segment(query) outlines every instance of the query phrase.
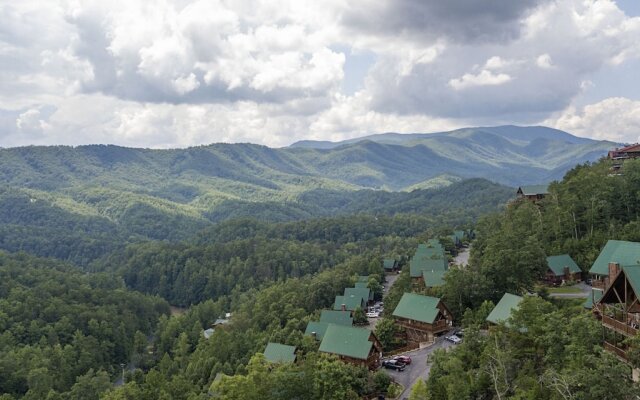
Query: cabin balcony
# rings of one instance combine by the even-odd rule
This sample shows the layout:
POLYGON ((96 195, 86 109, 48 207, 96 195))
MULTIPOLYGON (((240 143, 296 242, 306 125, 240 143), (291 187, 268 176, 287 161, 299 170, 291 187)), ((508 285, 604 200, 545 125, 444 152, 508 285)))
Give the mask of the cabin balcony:
POLYGON ((600 289, 605 289, 605 280, 594 280, 596 279, 592 280, 591 285, 593 288, 600 289))
POLYGON ((406 320, 402 319, 403 320, 397 320, 398 324, 408 329, 411 329, 423 332, 439 333, 440 332, 446 331, 450 328, 446 320, 439 320, 432 324, 428 324, 419 322, 406 320))
POLYGON ((617 320, 609 316, 603 315, 602 320, 603 326, 604 326, 621 334, 627 336, 634 336, 638 333, 638 329, 630 325, 625 322, 617 320))
POLYGON ((607 351, 613 354, 618 357, 621 361, 626 362, 628 362, 628 359, 627 354, 625 350, 617 346, 606 341, 603 344, 603 348, 607 351))

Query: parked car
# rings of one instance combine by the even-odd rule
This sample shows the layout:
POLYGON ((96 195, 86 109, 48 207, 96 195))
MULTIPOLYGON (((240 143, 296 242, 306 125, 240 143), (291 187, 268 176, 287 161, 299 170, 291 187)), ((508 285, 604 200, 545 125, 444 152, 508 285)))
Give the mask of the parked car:
POLYGON ((454 344, 459 344, 463 341, 456 335, 450 335, 452 336, 447 336, 445 339, 453 343, 454 344))
POLYGON ((398 371, 402 371, 406 368, 405 364, 395 360, 386 360, 382 362, 382 366, 387 369, 393 369, 398 371))
POLYGON ((379 317, 379 313, 377 312, 370 312, 366 313, 366 315, 368 318, 377 318, 379 317))
POLYGON ((398 361, 407 365, 411 364, 412 359, 408 356, 401 355, 393 358, 393 360, 394 360, 398 361))
POLYGON ((456 329, 452 334, 459 337, 459 338, 463 338, 464 336, 464 329, 456 329))

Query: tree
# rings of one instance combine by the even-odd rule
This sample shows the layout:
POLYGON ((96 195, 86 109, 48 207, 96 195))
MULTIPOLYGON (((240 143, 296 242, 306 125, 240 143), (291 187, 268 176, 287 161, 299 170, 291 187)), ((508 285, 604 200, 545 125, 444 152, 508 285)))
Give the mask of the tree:
POLYGON ((353 316, 353 323, 356 325, 361 325, 366 324, 368 323, 368 319, 362 308, 358 306, 354 311, 353 316))

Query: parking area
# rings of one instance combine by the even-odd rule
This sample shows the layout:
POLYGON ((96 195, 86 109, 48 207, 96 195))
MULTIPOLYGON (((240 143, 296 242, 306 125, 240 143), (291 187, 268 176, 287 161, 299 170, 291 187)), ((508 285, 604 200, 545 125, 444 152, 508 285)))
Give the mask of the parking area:
POLYGON ((429 355, 433 353, 436 349, 445 349, 455 345, 445 339, 445 335, 436 339, 436 342, 432 345, 425 348, 412 351, 404 354, 405 355, 411 357, 411 364, 407 365, 404 371, 397 371, 390 369, 384 369, 394 380, 402 385, 406 390, 397 398, 402 399, 409 396, 412 387, 418 379, 427 379, 432 365, 428 363, 429 355))

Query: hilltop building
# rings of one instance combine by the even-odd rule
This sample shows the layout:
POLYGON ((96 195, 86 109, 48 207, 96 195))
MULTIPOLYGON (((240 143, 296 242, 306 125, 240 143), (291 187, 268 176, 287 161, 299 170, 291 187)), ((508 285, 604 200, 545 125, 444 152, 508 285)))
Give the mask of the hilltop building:
POLYGON ((608 157, 612 162, 610 169, 610 175, 621 175, 624 162, 629 159, 633 159, 640 158, 640 144, 636 144, 638 143, 621 148, 617 148, 608 152, 608 157))
POLYGON ((438 335, 449 330, 453 324, 453 317, 442 301, 438 298, 410 293, 405 293, 396 307, 392 314, 398 325, 403 328, 408 342, 415 344, 423 342, 433 342, 438 335))
POLYGON ((548 195, 548 185, 530 185, 528 186, 520 186, 516 193, 518 199, 528 200, 531 201, 536 202, 545 198, 546 195, 548 195))
POLYGON ((568 281, 577 281, 581 280, 582 271, 573 259, 567 254, 561 254, 563 255, 550 256, 546 258, 548 269, 545 275, 545 281, 550 284, 561 284, 568 281))

